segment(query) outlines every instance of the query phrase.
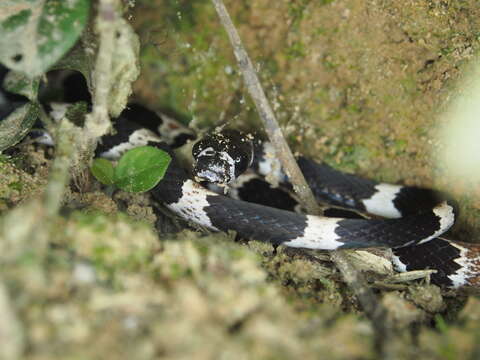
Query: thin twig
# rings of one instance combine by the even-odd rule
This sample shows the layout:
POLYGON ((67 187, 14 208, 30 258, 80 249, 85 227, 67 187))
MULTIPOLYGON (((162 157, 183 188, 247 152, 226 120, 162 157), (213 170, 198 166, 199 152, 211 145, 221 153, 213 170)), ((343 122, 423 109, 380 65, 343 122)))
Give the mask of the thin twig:
POLYGON ((302 203, 311 214, 321 214, 321 211, 314 199, 314 196, 297 164, 295 159, 287 143, 284 138, 278 123, 271 107, 266 97, 250 59, 245 49, 230 17, 222 1, 220 0, 212 0, 222 23, 226 30, 230 39, 238 64, 243 75, 246 86, 264 124, 267 135, 274 146, 282 165, 302 203))
MULTIPOLYGON (((222 0, 212 0, 220 20, 228 35, 239 67, 243 75, 246 86, 254 102, 261 119, 264 124, 265 130, 292 184, 302 203, 310 214, 322 214, 310 189, 283 135, 270 105, 266 97, 255 70, 235 27, 222 0)), ((389 358, 395 354, 389 350, 392 332, 387 320, 387 310, 379 303, 371 290, 367 287, 361 274, 350 265, 345 255, 340 252, 333 252, 330 257, 342 274, 349 287, 353 290, 367 315, 371 320, 375 329, 377 349, 383 358, 389 358)))
POLYGON ((394 359, 396 352, 392 350, 393 342, 393 329, 388 318, 388 311, 378 300, 370 288, 366 286, 365 279, 348 261, 345 255, 337 251, 335 251, 330 254, 332 260, 341 272, 345 281, 355 294, 363 308, 363 310, 370 320, 374 329, 375 341, 375 347, 382 359, 394 359))

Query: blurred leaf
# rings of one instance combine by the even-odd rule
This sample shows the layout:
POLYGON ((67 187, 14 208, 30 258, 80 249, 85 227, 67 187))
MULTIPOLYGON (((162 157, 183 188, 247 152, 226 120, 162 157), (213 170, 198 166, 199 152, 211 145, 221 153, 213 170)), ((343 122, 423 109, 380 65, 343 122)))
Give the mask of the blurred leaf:
MULTIPOLYGON (((129 97, 132 93, 132 84, 138 77, 140 73, 139 60, 140 42, 138 37, 129 22, 120 17, 116 21, 109 25, 115 29, 111 69, 111 76, 109 80, 109 84, 102 84, 109 87, 108 112, 113 117, 118 117, 126 106, 129 97)), ((88 87, 93 94, 94 87, 91 76, 95 67, 96 53, 92 52, 92 48, 97 48, 98 37, 87 27, 82 36, 82 41, 77 43, 62 59, 53 66, 54 69, 69 69, 78 71, 82 73, 86 79, 88 87)))
POLYGON ((145 192, 155 187, 165 174, 171 159, 170 155, 164 151, 150 146, 144 146, 132 149, 122 156, 115 170, 115 184, 123 190, 131 192, 145 192))
MULTIPOLYGON (((71 70, 78 71, 85 77, 89 90, 93 87, 91 83, 90 75, 94 68, 95 52, 88 51, 83 44, 84 42, 83 40, 78 42, 70 51, 51 68, 51 70, 60 70, 67 69, 71 70)), ((93 44, 96 38, 90 34, 89 27, 84 32, 82 36, 84 40, 87 36, 89 44, 93 44)))
POLYGON ((87 21, 89 9, 89 0, 70 0, 66 1, 52 0, 2 0, 0 6, 0 55, 0 62, 11 69, 23 72, 30 77, 35 77, 41 75, 61 58, 74 44, 79 37, 87 21))
POLYGON ((25 104, 14 111, 7 117, 0 121, 0 152, 14 145, 23 139, 30 130, 38 116, 39 110, 39 104, 32 102, 25 104))
POLYGON ((97 180, 103 184, 108 185, 112 185, 114 182, 114 168, 111 162, 105 159, 101 158, 96 158, 98 159, 94 159, 92 165, 90 169, 92 173, 97 180))
POLYGON ((20 72, 10 71, 5 78, 3 84, 3 88, 7 91, 15 94, 22 95, 33 101, 37 100, 37 97, 40 80, 40 77, 30 78, 20 72))

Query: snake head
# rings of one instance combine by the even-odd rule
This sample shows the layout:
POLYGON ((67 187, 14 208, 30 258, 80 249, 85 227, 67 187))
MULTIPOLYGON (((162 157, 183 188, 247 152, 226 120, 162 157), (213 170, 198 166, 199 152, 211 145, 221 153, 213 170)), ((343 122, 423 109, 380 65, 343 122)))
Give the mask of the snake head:
POLYGON ((227 184, 235 179, 235 161, 225 152, 216 152, 210 147, 203 150, 196 159, 193 172, 197 181, 205 181, 218 184, 227 184))
POLYGON ((221 185, 225 185, 233 181, 251 165, 253 158, 253 145, 250 139, 246 136, 235 130, 225 130, 221 132, 212 134, 207 136, 195 144, 192 150, 194 161, 194 165, 193 174, 198 181, 205 181, 221 185))

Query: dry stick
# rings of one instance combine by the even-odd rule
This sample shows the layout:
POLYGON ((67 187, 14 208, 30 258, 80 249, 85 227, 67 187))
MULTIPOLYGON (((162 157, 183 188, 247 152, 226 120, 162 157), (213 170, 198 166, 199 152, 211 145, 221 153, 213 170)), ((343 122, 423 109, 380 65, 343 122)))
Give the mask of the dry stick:
POLYGON ((222 1, 220 0, 212 0, 222 23, 227 32, 240 68, 242 72, 247 88, 253 100, 263 122, 268 136, 273 145, 285 171, 301 201, 310 213, 320 215, 321 211, 314 199, 313 193, 306 182, 302 172, 300 171, 287 143, 286 142, 273 112, 271 108, 248 55, 242 44, 239 36, 222 1))
POLYGON ((332 260, 340 271, 345 281, 355 294, 362 306, 365 313, 371 321, 374 329, 375 343, 375 348, 382 359, 393 359, 397 358, 393 340, 393 329, 391 321, 388 317, 388 311, 378 300, 370 288, 366 286, 364 277, 352 267, 345 255, 337 251, 333 251, 330 256, 332 260))
MULTIPOLYGON (((268 136, 292 184, 302 203, 311 214, 320 214, 321 212, 308 185, 305 180, 289 147, 284 138, 278 123, 266 97, 255 70, 224 4, 222 0, 212 0, 220 20, 228 35, 239 67, 243 75, 246 86, 263 122, 268 136)), ((376 330, 376 345, 383 358, 394 356, 392 352, 388 351, 387 346, 391 337, 391 330, 386 321, 386 309, 379 303, 371 290, 365 286, 363 278, 348 262, 345 256, 339 252, 332 252, 331 258, 341 272, 348 285, 355 293, 376 330)))

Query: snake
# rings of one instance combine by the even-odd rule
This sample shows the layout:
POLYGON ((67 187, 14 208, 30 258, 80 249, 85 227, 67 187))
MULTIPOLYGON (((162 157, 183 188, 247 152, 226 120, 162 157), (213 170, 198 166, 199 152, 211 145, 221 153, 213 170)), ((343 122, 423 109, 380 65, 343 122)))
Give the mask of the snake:
POLYGON ((117 134, 105 136, 97 150, 97 155, 117 159, 128 149, 144 145, 154 145, 170 153, 173 159, 162 181, 150 191, 154 199, 185 220, 212 231, 235 232, 242 238, 253 239, 274 245, 317 250, 329 250, 383 248, 391 249, 391 262, 399 272, 427 269, 436 270, 430 277, 433 283, 445 288, 480 287, 480 245, 449 240, 441 236, 454 224, 458 206, 444 194, 430 189, 377 182, 337 170, 326 164, 318 163, 302 155, 296 159, 318 202, 334 206, 325 212, 326 216, 303 214, 299 201, 292 193, 289 182, 270 143, 258 141, 235 130, 228 129, 208 135, 194 144, 192 150, 194 165, 190 171, 181 166, 172 149, 196 137, 192 131, 166 115, 148 110, 137 104, 130 106, 116 122, 117 134), (176 136, 163 137, 162 130, 173 128, 176 136), (273 185, 264 178, 273 175, 278 185, 273 185), (141 112, 143 119, 142 124, 135 121, 141 112), (144 127, 145 119, 150 119, 148 129, 144 127), (370 214, 369 219, 358 214, 370 214))
MULTIPOLYGON (((301 204, 292 192, 292 188, 270 143, 255 139, 236 130, 228 129, 213 133, 196 142, 193 147, 194 167, 190 171, 182 167, 176 157, 173 149, 197 138, 194 132, 171 117, 132 102, 113 122, 115 131, 101 138, 95 156, 116 160, 125 152, 135 147, 148 145, 157 147, 169 153, 172 159, 163 179, 149 192, 154 199, 183 219, 211 231, 236 232, 241 238, 252 239, 280 246, 317 250, 333 250, 382 248, 391 249, 391 262, 399 272, 427 269, 436 270, 430 277, 433 283, 446 288, 480 287, 480 245, 450 240, 443 236, 454 223, 457 212, 455 203, 438 192, 429 189, 378 182, 342 172, 324 163, 318 163, 306 157, 297 157, 298 164, 319 203, 333 205, 321 216, 306 214, 301 208, 301 204), (268 182, 268 176, 276 178, 268 182)), ((32 133, 42 145, 54 146, 52 139, 43 132, 32 133)), ((47 106, 51 112, 63 105, 52 103, 47 106)))

